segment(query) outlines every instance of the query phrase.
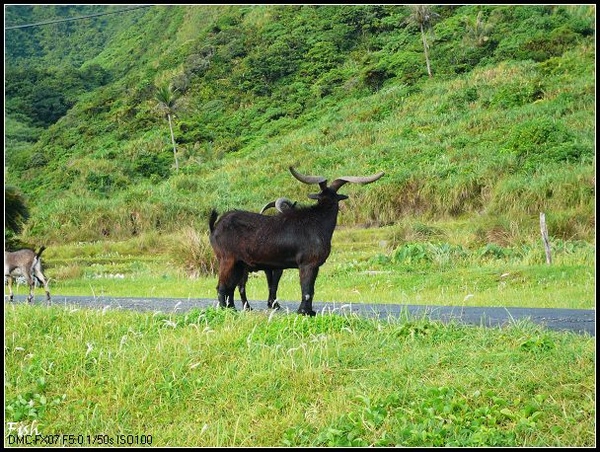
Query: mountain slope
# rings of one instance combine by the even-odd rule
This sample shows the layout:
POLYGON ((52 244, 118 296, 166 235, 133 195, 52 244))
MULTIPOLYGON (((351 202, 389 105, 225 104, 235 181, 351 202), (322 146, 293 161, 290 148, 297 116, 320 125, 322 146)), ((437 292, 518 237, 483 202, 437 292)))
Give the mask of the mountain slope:
MULTIPOLYGON (((341 224, 390 224, 410 215, 440 218, 470 215, 494 219, 509 217, 529 225, 541 209, 552 213, 550 220, 562 236, 588 239, 593 235, 594 202, 595 56, 593 14, 586 6, 435 6, 431 33, 427 34, 433 77, 427 75, 421 34, 409 7, 389 5, 347 6, 157 6, 91 19, 44 26, 15 38, 7 31, 5 182, 22 190, 32 207, 26 234, 54 240, 91 240, 104 237, 125 238, 144 230, 177 230, 183 223, 205 228, 205 215, 211 207, 259 209, 266 201, 283 195, 305 202, 310 187, 299 186, 286 169, 293 164, 302 172, 334 177, 387 171, 384 179, 366 187, 346 189, 351 197, 342 216, 341 224), (156 111, 155 89, 165 84, 179 96, 174 132, 182 169, 175 171, 168 122, 156 111)), ((6 19, 9 23, 31 23, 58 13, 67 16, 97 13, 102 7, 13 7, 6 19)))

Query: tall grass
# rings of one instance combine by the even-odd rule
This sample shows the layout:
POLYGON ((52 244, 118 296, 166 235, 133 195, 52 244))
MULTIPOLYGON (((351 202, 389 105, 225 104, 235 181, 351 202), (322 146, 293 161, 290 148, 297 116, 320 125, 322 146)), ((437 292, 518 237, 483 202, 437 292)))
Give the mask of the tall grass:
POLYGON ((548 331, 523 321, 499 329, 457 326, 406 316, 400 319, 364 319, 352 315, 320 314, 314 318, 283 314, 245 313, 211 309, 192 311, 185 314, 149 313, 5 304, 5 419, 12 427, 33 428, 40 434, 100 435, 114 446, 119 434, 152 437, 152 446, 274 447, 281 446, 490 446, 587 447, 595 444, 595 341, 591 337, 548 331))
POLYGON ((240 150, 198 159, 190 158, 177 175, 97 192, 79 183, 78 192, 34 206, 32 218, 24 233, 26 239, 42 237, 51 242, 104 239, 121 240, 143 232, 160 231, 171 233, 186 226, 204 228, 210 208, 259 210, 266 202, 282 195, 305 203, 313 189, 291 178, 287 167, 293 165, 303 172, 334 178, 346 174, 362 175, 386 171, 383 179, 367 186, 345 186, 343 191, 351 197, 339 222, 344 226, 396 224, 408 216, 425 216, 436 221, 464 216, 519 217, 543 212, 556 218, 566 212, 571 218, 568 230, 561 238, 592 240, 595 187, 593 159, 594 99, 587 70, 567 72, 560 64, 573 65, 573 53, 543 63, 515 62, 477 69, 451 79, 431 79, 412 87, 394 83, 367 97, 342 99, 334 105, 326 101, 298 121, 298 126, 269 137, 250 138, 240 150), (574 81, 574 73, 582 77, 574 81))

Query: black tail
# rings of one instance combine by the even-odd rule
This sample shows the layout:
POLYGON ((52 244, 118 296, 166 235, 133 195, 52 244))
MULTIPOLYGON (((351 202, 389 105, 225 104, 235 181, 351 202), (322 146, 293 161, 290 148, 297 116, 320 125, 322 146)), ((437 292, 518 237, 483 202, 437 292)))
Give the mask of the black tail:
POLYGON ((217 211, 213 209, 211 212, 209 219, 209 226, 210 232, 211 234, 214 230, 214 226, 217 219, 218 215, 217 211))
POLYGON ((42 253, 46 248, 46 247, 42 245, 37 254, 36 255, 36 260, 39 260, 42 253))

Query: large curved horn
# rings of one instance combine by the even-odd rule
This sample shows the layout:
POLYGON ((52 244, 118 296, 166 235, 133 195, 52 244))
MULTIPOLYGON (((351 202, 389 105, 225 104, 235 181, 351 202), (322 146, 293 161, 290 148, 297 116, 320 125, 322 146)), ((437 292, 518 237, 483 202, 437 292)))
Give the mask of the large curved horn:
POLYGON ((327 186, 327 179, 323 177, 319 176, 311 176, 303 175, 297 172, 294 168, 290 166, 290 171, 295 178, 300 181, 307 184, 318 184, 323 191, 327 186))
POLYGON ((276 207, 275 206, 275 201, 271 201, 264 206, 263 207, 260 212, 262 214, 267 210, 270 208, 276 207))
POLYGON ((261 214, 270 208, 275 207, 279 212, 283 212, 287 210, 295 208, 296 203, 284 197, 279 197, 276 201, 272 201, 268 203, 262 208, 260 212, 261 214))
POLYGON ((353 183, 366 184, 371 183, 381 178, 385 173, 381 172, 376 174, 368 176, 361 177, 355 176, 344 176, 340 177, 333 181, 330 187, 333 190, 337 192, 338 189, 346 183, 353 183))

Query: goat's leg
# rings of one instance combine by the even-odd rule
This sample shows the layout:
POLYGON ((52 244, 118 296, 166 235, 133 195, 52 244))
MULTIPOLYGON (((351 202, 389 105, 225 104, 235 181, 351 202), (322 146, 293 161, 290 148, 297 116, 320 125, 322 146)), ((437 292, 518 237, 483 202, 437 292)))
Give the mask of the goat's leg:
POLYGON ((234 291, 235 287, 232 289, 224 288, 219 285, 218 292, 218 298, 219 306, 225 308, 225 307, 235 309, 234 298, 234 291))
POLYGON ((51 298, 48 284, 50 284, 48 280, 42 272, 42 271, 36 268, 35 271, 35 276, 43 285, 45 291, 47 304, 50 305, 51 303, 51 298))
POLYGON ((27 282, 29 287, 29 294, 27 298, 28 303, 32 303, 33 301, 34 296, 35 280, 33 276, 29 274, 26 277, 27 282))
MULTIPOLYGON (((235 309, 234 298, 235 289, 238 284, 244 275, 244 264, 230 260, 221 259, 219 266, 219 280, 217 288, 218 294, 218 301, 220 306, 235 309)), ((243 308, 249 310, 251 309, 250 305, 246 302, 243 308)))
POLYGON ((269 291, 269 295, 268 299, 267 304, 268 309, 279 309, 281 308, 277 301, 277 295, 278 285, 283 272, 284 271, 279 269, 277 270, 265 270, 265 272, 267 279, 269 291))
POLYGON ((246 309, 251 310, 250 305, 249 305, 246 293, 246 286, 248 279, 248 277, 249 273, 247 268, 244 268, 241 279, 237 285, 242 303, 243 308, 246 309))
MULTIPOLYGON (((239 287, 240 283, 243 281, 244 292, 244 296, 245 300, 242 300, 242 306, 243 310, 247 310, 248 311, 252 310, 251 306, 250 306, 246 297, 245 288, 249 273, 248 267, 242 262, 236 262, 233 273, 233 278, 235 285, 239 287)), ((232 302, 233 304, 233 297, 232 302)))
POLYGON ((9 298, 10 302, 13 302, 14 300, 14 296, 12 288, 13 282, 13 277, 10 275, 5 274, 6 282, 7 287, 8 285, 9 294, 9 298))
POLYGON ((312 316, 316 315, 316 313, 312 308, 312 304, 314 293, 314 288, 319 269, 319 266, 300 266, 299 269, 302 296, 302 300, 297 311, 300 314, 312 316))
POLYGON ((234 261, 223 259, 219 263, 219 275, 217 288, 218 300, 219 306, 224 308, 227 307, 231 307, 235 309, 233 298, 234 296, 235 284, 231 284, 232 275, 234 268, 234 261))

